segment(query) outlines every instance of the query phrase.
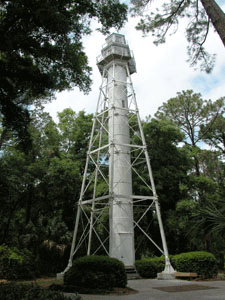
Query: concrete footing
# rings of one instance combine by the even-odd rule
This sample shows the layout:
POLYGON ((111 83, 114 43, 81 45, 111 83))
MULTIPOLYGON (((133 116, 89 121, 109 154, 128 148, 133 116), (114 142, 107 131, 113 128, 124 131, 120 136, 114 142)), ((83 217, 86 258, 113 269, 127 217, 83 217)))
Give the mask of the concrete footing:
POLYGON ((173 280, 175 279, 175 275, 176 271, 173 268, 170 262, 168 256, 166 259, 165 268, 163 272, 159 273, 157 273, 157 279, 162 280, 173 280))
POLYGON ((175 272, 173 273, 160 272, 162 273, 157 273, 157 279, 160 280, 174 280, 175 278, 175 272))
POLYGON ((64 279, 64 273, 63 272, 61 273, 57 273, 56 278, 60 280, 63 279, 64 279))

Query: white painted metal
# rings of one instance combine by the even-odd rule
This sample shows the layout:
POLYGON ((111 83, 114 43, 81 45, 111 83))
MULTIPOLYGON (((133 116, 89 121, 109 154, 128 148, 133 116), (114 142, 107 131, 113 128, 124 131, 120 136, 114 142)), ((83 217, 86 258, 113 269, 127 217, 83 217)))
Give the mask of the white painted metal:
POLYGON ((159 205, 155 187, 150 163, 133 87, 130 75, 136 71, 135 63, 128 46, 123 35, 114 33, 107 38, 100 55, 97 59, 97 64, 102 77, 102 82, 90 139, 80 196, 78 203, 77 214, 69 262, 65 271, 69 269, 72 263, 73 256, 87 243, 87 255, 96 254, 101 249, 108 255, 122 260, 127 267, 133 267, 135 262, 134 237, 134 229, 138 228, 165 256, 166 266, 164 273, 174 273, 169 260, 165 235, 161 218, 159 205), (162 242, 162 249, 152 239, 149 232, 145 231, 141 226, 141 222, 149 210, 154 210, 157 214, 162 242), (132 192, 132 176, 136 176, 148 190, 148 195, 137 195, 132 192), (140 205, 141 203, 148 204, 142 215, 135 221, 133 204, 140 205), (140 165, 145 169, 149 176, 147 180, 140 172, 140 165), (132 133, 139 142, 134 142, 129 138, 132 133), (81 227, 81 216, 84 216, 84 228, 81 227), (135 120, 136 128, 131 128, 132 120, 135 120), (95 237, 95 243, 91 242, 95 237), (104 221, 109 218, 108 222, 104 221), (107 224, 109 221, 109 229, 107 224))
POLYGON ((133 217, 133 208, 131 196, 132 192, 131 164, 130 155, 130 146, 129 148, 130 138, 128 120, 127 86, 127 68, 126 70, 127 61, 113 60, 108 69, 108 88, 109 110, 109 140, 110 144, 109 153, 109 163, 111 167, 111 173, 109 176, 109 183, 111 187, 112 198, 110 204, 110 239, 109 244, 110 246, 109 253, 111 257, 115 257, 124 262, 125 266, 134 266, 135 259, 134 242, 133 217))

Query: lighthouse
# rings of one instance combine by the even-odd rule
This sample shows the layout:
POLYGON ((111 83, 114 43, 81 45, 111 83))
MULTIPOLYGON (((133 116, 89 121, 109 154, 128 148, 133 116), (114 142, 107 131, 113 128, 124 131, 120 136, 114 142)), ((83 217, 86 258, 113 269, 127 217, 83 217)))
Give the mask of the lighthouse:
POLYGON ((158 197, 156 191, 146 144, 132 82, 131 75, 137 71, 133 55, 123 35, 114 32, 106 38, 106 42, 101 49, 101 53, 97 58, 97 64, 102 79, 96 111, 93 119, 93 123, 87 155, 80 195, 77 205, 77 212, 69 262, 65 272, 71 267, 74 255, 86 251, 86 255, 92 255, 101 254, 116 258, 123 262, 127 270, 135 269, 135 231, 137 231, 150 241, 165 257, 165 270, 157 276, 161 279, 174 279, 174 271, 170 263, 165 235, 162 222, 158 197), (141 225, 149 210, 157 216, 161 241, 161 247, 152 239, 151 234, 141 225), (137 194, 133 188, 135 179, 143 188, 145 194, 137 194), (144 210, 134 219, 134 208, 143 203, 144 210))
POLYGON ((106 44, 103 48, 97 62, 101 74, 106 77, 107 83, 108 105, 109 112, 108 117, 108 127, 109 133, 108 137, 109 149, 109 187, 110 203, 109 216, 110 235, 109 244, 109 255, 123 261, 126 267, 134 267, 135 260, 134 239, 132 188, 132 182, 130 148, 130 130, 128 121, 129 113, 127 91, 127 77, 131 74, 136 71, 134 59, 132 58, 129 47, 126 43, 125 36, 115 33, 106 38, 106 44))

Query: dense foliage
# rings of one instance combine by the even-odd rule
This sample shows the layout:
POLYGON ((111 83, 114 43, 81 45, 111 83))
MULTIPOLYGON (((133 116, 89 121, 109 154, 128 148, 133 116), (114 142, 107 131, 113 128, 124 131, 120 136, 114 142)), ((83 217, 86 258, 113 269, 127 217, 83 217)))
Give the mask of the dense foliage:
MULTIPOLYGON (((0 299, 3 300, 16 300, 20 299, 27 300, 47 300, 45 299, 52 300, 71 300, 71 297, 66 296, 62 293, 45 289, 39 287, 35 287, 27 285, 11 284, 0 284, 0 299)), ((81 300, 82 298, 78 295, 73 295, 73 300, 81 300)))
POLYGON ((165 257, 153 257, 151 258, 144 258, 135 262, 135 264, 138 274, 143 278, 155 278, 157 277, 157 273, 159 273, 163 271, 165 267, 165 257))
POLYGON ((172 259, 174 264, 177 271, 184 272, 194 272, 204 278, 212 278, 216 273, 217 275, 217 268, 215 256, 213 254, 202 251, 200 252, 201 251, 197 252, 193 252, 178 254, 180 255, 175 255, 172 259))
POLYGON ((64 285, 69 286, 74 286, 78 292, 89 292, 97 289, 100 290, 110 290, 115 287, 126 287, 127 281, 127 277, 124 264, 120 261, 114 258, 107 257, 103 256, 89 256, 76 259, 73 263, 72 267, 65 273, 64 280, 64 285))
POLYGON ((126 20, 127 8, 126 4, 121 4, 116 0, 98 1, 82 0, 72 1, 68 0, 56 1, 52 0, 48 1, 40 0, 15 0, 11 1, 1 1, 0 8, 0 65, 1 69, 0 100, 0 116, 4 130, 0 139, 0 146, 7 135, 11 132, 18 137, 22 143, 24 148, 31 143, 27 129, 30 121, 29 112, 29 105, 34 104, 37 99, 44 101, 48 100, 54 96, 55 92, 70 89, 75 86, 79 87, 82 91, 87 92, 90 90, 91 78, 91 69, 88 64, 88 59, 84 51, 82 41, 82 37, 91 33, 90 19, 95 19, 100 23, 101 31, 106 32, 112 27, 120 29, 126 20))
MULTIPOLYGON (((0 244, 4 244, 21 249, 27 248, 32 252, 42 274, 61 272, 67 264, 75 218, 90 135, 93 115, 82 112, 77 113, 70 109, 66 109, 58 114, 58 122, 54 122, 48 113, 44 112, 43 107, 37 106, 31 113, 32 120, 29 126, 29 130, 33 147, 26 154, 21 148, 18 140, 10 134, 4 142, 0 157, 0 217, 1 221, 0 230, 0 244)), ((154 118, 150 118, 143 121, 143 127, 160 205, 170 255, 191 251, 209 251, 215 255, 222 269, 225 245, 224 226, 225 173, 224 154, 224 97, 216 101, 203 100, 200 95, 190 91, 183 91, 160 107, 154 118), (218 145, 214 148, 202 149, 206 145, 218 145)), ((136 259, 151 255, 156 256, 160 255, 156 247, 140 233, 139 228, 135 227, 135 237, 136 259)), ((146 231, 157 244, 161 244, 158 222, 154 210, 150 209, 140 223, 141 227, 146 231)), ((104 214, 98 221, 97 231, 100 236, 107 240, 108 218, 107 208, 104 214)), ((138 195, 146 195, 146 190, 138 176, 133 175, 133 192, 138 195)), ((134 206, 134 219, 138 220, 142 214, 143 207, 134 206)), ((87 255, 84 244, 75 255, 80 256, 87 255)), ((143 178, 147 176, 146 168, 139 167, 143 178)), ((92 247, 97 250, 99 244, 97 238, 93 242, 92 247)), ((104 184, 95 192, 100 193, 106 188, 104 184)), ((78 241, 83 232, 81 227, 78 231, 78 241)), ((131 138, 137 138, 136 134, 131 134, 131 138)))
POLYGON ((39 246, 38 253, 38 259, 37 263, 38 273, 42 275, 53 276, 57 273, 59 273, 64 269, 66 264, 67 264, 69 257, 69 253, 70 247, 64 244, 57 244, 56 242, 48 240, 46 240, 39 246))
POLYGON ((36 274, 36 268, 34 258, 31 252, 26 249, 21 250, 21 251, 16 248, 10 248, 6 245, 2 245, 1 247, 0 245, 0 279, 14 280, 27 279, 31 279, 35 278, 36 274))
MULTIPOLYGON (((211 278, 217 273, 218 267, 216 261, 216 259, 214 255, 210 253, 202 251, 197 251, 195 252, 188 252, 170 256, 171 262, 174 268, 178 272, 191 272, 196 273, 202 278, 211 278)), ((165 257, 154 257, 152 258, 146 258, 139 260, 135 263, 137 270, 141 277, 146 278, 156 278, 158 273, 162 272, 165 267, 165 257)))

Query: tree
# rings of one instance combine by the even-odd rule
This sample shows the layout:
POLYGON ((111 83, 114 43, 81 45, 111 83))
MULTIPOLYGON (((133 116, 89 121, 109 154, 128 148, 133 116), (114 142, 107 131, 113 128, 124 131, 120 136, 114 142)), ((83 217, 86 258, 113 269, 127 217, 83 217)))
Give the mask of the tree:
POLYGON ((60 132, 61 136, 61 151, 63 151, 65 156, 74 160, 78 163, 81 174, 82 174, 84 169, 87 150, 91 132, 93 115, 91 114, 86 115, 84 111, 81 111, 78 113, 69 108, 68 108, 57 114, 59 118, 58 128, 60 132))
MULTIPOLYGON (((211 128, 207 133, 205 136, 204 141, 208 144, 218 149, 221 153, 225 154, 225 118, 221 115, 220 115, 215 122, 211 128)), ((207 125, 210 126, 210 124, 207 125)))
POLYGON ((200 93, 195 93, 190 90, 177 93, 177 97, 170 99, 159 108, 155 115, 159 119, 165 119, 169 120, 178 126, 184 133, 186 137, 185 143, 191 146, 191 149, 194 160, 196 175, 199 176, 200 174, 198 158, 198 143, 202 141, 210 129, 210 125, 206 126, 207 124, 211 124, 211 127, 215 123, 217 119, 223 112, 223 101, 220 99, 213 103, 209 100, 203 100, 200 93))
POLYGON ((219 234, 223 239, 224 242, 225 240, 225 216, 224 203, 224 199, 221 199, 221 201, 218 201, 215 206, 215 204, 211 202, 207 206, 203 207, 198 207, 193 217, 193 218, 196 222, 196 225, 197 229, 202 228, 204 228, 204 231, 205 235, 210 235, 219 234))
POLYGON ((196 247, 193 241, 194 240, 191 230, 190 232, 190 227, 192 224, 192 216, 196 209, 196 202, 192 199, 188 197, 187 198, 183 197, 176 204, 175 210, 170 210, 165 220, 166 230, 167 228, 167 234, 170 238, 167 245, 170 245, 171 252, 175 254, 185 252, 196 250, 202 250, 201 247, 196 247))
MULTIPOLYGON (((30 138, 31 137, 33 146, 31 151, 26 154, 21 150, 19 141, 12 135, 8 136, 9 141, 6 140, 4 146, 0 159, 1 171, 0 181, 1 191, 1 199, 2 203, 0 211, 2 223, 1 224, 1 242, 11 242, 13 238, 10 234, 14 234, 14 242, 18 241, 17 236, 26 233, 26 227, 32 219, 33 209, 37 210, 34 215, 38 216, 38 210, 36 204, 40 205, 40 197, 39 200, 36 193, 36 189, 45 171, 46 164, 41 161, 40 163, 40 157, 42 156, 43 138, 43 133, 40 132, 41 127, 39 123, 33 121, 33 125, 29 125, 30 138)), ((42 119, 47 124, 51 117, 49 116, 42 119)), ((34 112, 32 112, 32 117, 34 120, 34 112)))
POLYGON ((194 66, 198 63, 200 63, 200 68, 208 73, 212 70, 215 60, 215 55, 211 55, 207 53, 204 47, 204 44, 207 38, 211 23, 217 32, 225 47, 225 14, 215 0, 169 0, 163 2, 160 12, 158 8, 157 8, 156 12, 150 12, 150 14, 144 14, 144 9, 153 1, 149 0, 131 0, 132 5, 131 10, 134 15, 141 15, 142 17, 136 28, 145 34, 151 32, 155 38, 154 43, 157 45, 166 41, 166 36, 169 31, 173 33, 177 31, 180 19, 185 17, 189 19, 189 22, 186 28, 186 36, 189 44, 188 49, 189 61, 191 66, 194 66))
MULTIPOLYGON (((143 128, 146 140, 148 152, 151 160, 151 164, 154 180, 159 201, 169 249, 173 252, 178 249, 178 245, 177 245, 179 237, 175 236, 169 218, 175 209, 177 202, 188 196, 185 191, 187 190, 180 188, 188 183, 187 172, 189 168, 189 159, 185 151, 178 147, 179 143, 183 141, 184 135, 178 127, 168 120, 160 120, 153 119, 143 122, 143 128)), ((147 219, 144 219, 141 226, 148 232, 149 232, 154 241, 160 243, 160 232, 159 234, 157 219, 154 211, 150 210, 147 214, 147 219)), ((141 180, 133 174, 133 180, 134 184, 133 188, 135 193, 143 195, 149 192, 145 190, 141 180)), ((143 248, 144 242, 138 235, 139 233, 137 230, 137 244, 141 243, 141 247, 138 251, 138 254, 145 254, 147 250, 154 251, 156 250, 151 243, 147 243, 143 248)), ((147 182, 148 171, 146 167, 141 165, 140 168, 140 174, 147 182)), ((143 208, 138 206, 134 208, 135 219, 139 214, 143 208)), ((149 205, 147 201, 142 206, 149 205)))
MULTIPOLYGON (((212 198, 207 201, 204 205, 197 204, 194 211, 192 213, 191 219, 191 223, 189 223, 189 235, 194 242, 196 246, 211 252, 216 256, 219 268, 224 269, 224 253, 225 237, 224 233, 225 225, 224 197, 224 183, 223 186, 223 191, 217 191, 212 202, 212 198)), ((223 164, 223 172, 225 170, 223 164)), ((224 179, 224 172, 223 177, 224 179)))
POLYGON ((220 98, 222 99, 217 100, 214 104, 215 109, 216 111, 219 106, 221 111, 220 113, 215 120, 211 120, 206 124, 201 126, 200 130, 203 134, 205 131, 205 133, 203 138, 204 142, 218 150, 220 154, 225 155, 225 97, 220 98))
MULTIPOLYGON (((207 116, 220 116, 217 110, 219 101, 207 107, 207 102, 201 101, 196 93, 196 98, 189 99, 185 104, 179 96, 180 102, 170 101, 171 99, 160 108, 158 112, 159 120, 154 119, 144 125, 145 134, 151 161, 157 193, 159 197, 168 244, 171 253, 176 253, 193 250, 205 250, 212 251, 216 254, 221 250, 220 235, 224 227, 224 218, 222 217, 224 210, 221 205, 224 198, 224 164, 218 151, 203 150, 195 145, 201 136, 198 122, 204 122, 201 113, 205 104, 206 108, 207 116), (180 128, 185 133, 187 142, 192 143, 187 132, 193 133, 194 151, 191 145, 182 146, 183 138, 180 128), (193 170, 193 151, 198 165, 198 177, 193 170), (197 127, 190 131, 189 123, 197 127), (218 231, 214 236, 213 231, 214 225, 218 231), (215 208, 220 212, 215 219, 212 218, 216 216, 215 208), (207 228, 203 226, 207 221, 207 228), (208 109, 211 107, 212 112, 208 109)), ((220 111, 222 114, 221 104, 220 102, 220 111)), ((150 225, 151 219, 148 220, 150 225)))
POLYGON ((11 155, 6 155, 2 154, 0 158, 0 170, 1 168, 0 177, 0 204, 1 202, 0 211, 1 224, 0 229, 0 244, 10 242, 13 238, 12 234, 14 233, 14 229, 12 224, 15 219, 15 213, 19 210, 21 201, 21 197, 25 189, 26 184, 27 174, 24 164, 24 156, 16 153, 11 153, 11 155), (18 166, 20 166, 20 170, 18 170, 18 166))
POLYGON ((177 201, 183 196, 181 196, 180 183, 185 182, 186 172, 189 166, 189 164, 186 158, 186 154, 177 147, 179 143, 183 141, 184 137, 181 131, 168 120, 159 120, 153 119, 148 123, 144 123, 143 127, 147 143, 148 150, 151 160, 151 164, 157 191, 162 208, 163 213, 170 209, 174 209, 177 201))
POLYGON ((90 80, 91 69, 88 65, 88 59, 83 49, 82 40, 82 36, 91 33, 90 20, 95 17, 102 25, 101 32, 107 32, 110 27, 121 28, 126 19, 127 7, 125 4, 120 4, 118 0, 95 1, 83 0, 72 1, 68 0, 56 1, 52 0, 48 1, 40 0, 13 0, 10 1, 2 0, 0 6, 1 15, 0 20, 0 66, 1 70, 0 101, 0 116, 2 120, 2 124, 4 136, 6 135, 6 130, 11 130, 18 135, 20 139, 25 139, 24 145, 29 141, 28 128, 30 120, 28 106, 34 103, 34 99, 49 99, 57 92, 77 86, 86 93, 90 90, 91 78, 90 80))
POLYGON ((74 217, 80 192, 83 168, 84 168, 87 148, 92 122, 92 114, 86 115, 83 111, 76 113, 70 109, 66 109, 59 114, 59 124, 55 123, 49 114, 45 112, 43 105, 36 105, 34 109, 30 111, 31 119, 29 126, 29 133, 32 140, 32 148, 26 155, 19 146, 19 141, 12 136, 8 136, 8 140, 5 140, 4 146, 0 158, 0 202, 1 200, 0 213, 1 222, 0 231, 0 241, 15 246, 29 247, 33 251, 37 251, 38 246, 46 239, 51 239, 58 243, 64 243, 68 245, 71 243, 71 235, 74 225, 74 217))

